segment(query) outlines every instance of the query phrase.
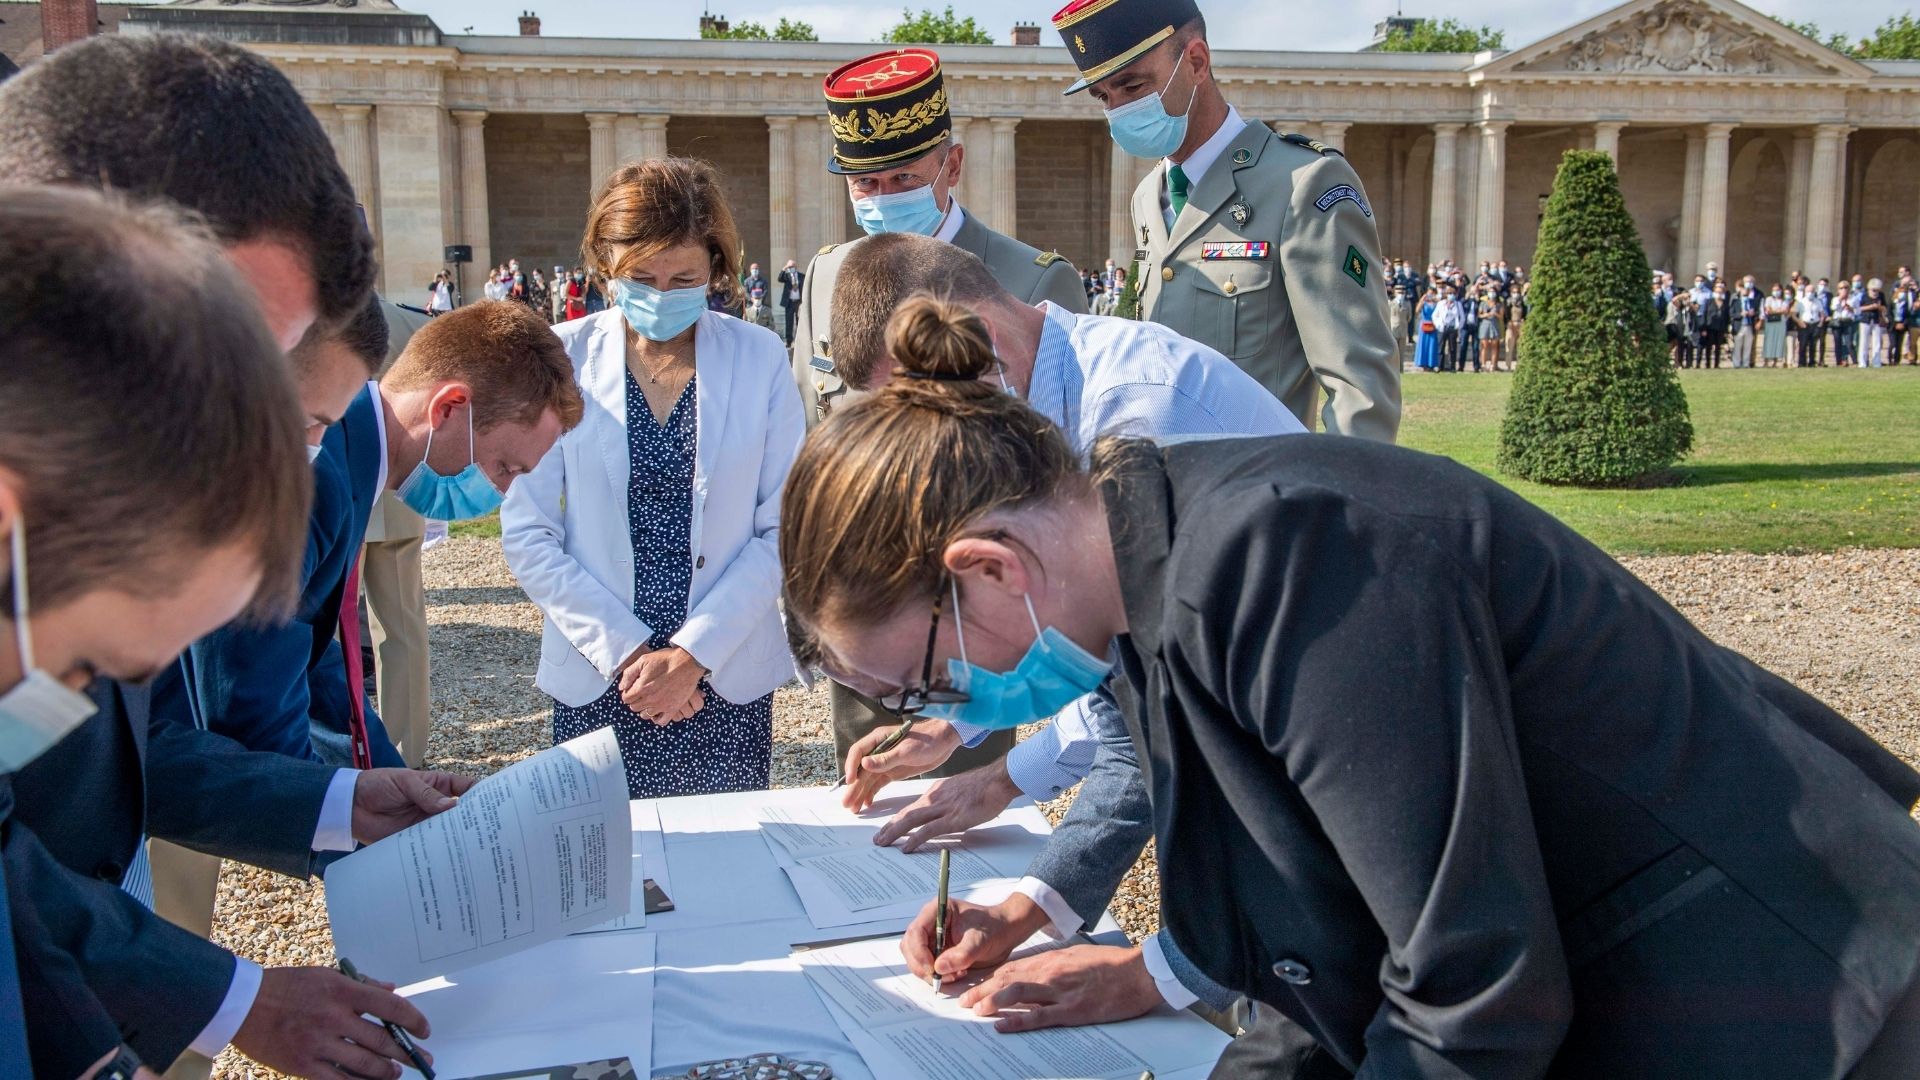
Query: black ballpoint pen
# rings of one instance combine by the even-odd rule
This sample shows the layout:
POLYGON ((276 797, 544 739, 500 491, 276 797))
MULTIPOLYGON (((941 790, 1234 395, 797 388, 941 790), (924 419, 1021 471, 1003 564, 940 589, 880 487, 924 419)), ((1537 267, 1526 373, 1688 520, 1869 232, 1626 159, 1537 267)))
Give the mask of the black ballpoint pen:
MULTIPOLYGON (((389 1034, 406 1054, 417 1071, 427 1080, 436 1080, 435 1072, 426 1062, 405 1030, 390 1021, 381 1018, 380 1022, 389 1034)), ((357 970, 349 960, 342 956, 337 958, 337 966, 341 973, 349 978, 362 983, 369 982, 357 970)))
MULTIPOLYGON (((950 849, 943 848, 940 853, 937 887, 934 950, 935 960, 947 948, 948 925, 948 904, 950 865, 950 849)), ((933 987, 937 994, 942 985, 942 978, 936 969, 933 975, 933 987)))

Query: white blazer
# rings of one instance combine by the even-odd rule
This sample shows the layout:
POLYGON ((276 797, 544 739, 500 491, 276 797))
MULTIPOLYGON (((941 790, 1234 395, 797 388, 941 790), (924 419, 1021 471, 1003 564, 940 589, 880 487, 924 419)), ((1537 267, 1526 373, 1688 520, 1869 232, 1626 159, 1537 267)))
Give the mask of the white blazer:
MULTIPOLYGON (((698 428, 691 525, 692 574, 686 622, 671 639, 712 672, 708 682, 716 693, 734 703, 750 703, 793 678, 794 669, 779 610, 778 522, 782 490, 804 434, 803 412, 783 341, 771 331, 710 311, 702 315, 695 330, 698 428)), ((500 515, 508 567, 545 616, 536 686, 565 705, 580 707, 598 698, 614 680, 619 665, 654 633, 633 611, 635 557, 628 524, 629 444, 626 422, 625 323, 617 308, 554 327, 573 362, 586 406, 581 424, 561 438, 535 469, 512 484, 500 515)))

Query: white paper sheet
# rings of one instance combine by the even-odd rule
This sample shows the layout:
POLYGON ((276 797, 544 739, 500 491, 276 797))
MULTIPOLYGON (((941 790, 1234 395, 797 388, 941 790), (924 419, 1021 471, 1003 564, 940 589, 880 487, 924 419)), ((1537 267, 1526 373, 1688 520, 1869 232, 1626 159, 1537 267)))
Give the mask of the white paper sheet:
POLYGON ((999 818, 961 836, 937 841, 912 854, 873 844, 873 838, 893 813, 918 795, 897 796, 858 815, 839 805, 839 792, 818 788, 764 794, 780 796, 754 809, 752 817, 776 863, 787 874, 816 928, 832 928, 891 918, 912 918, 934 895, 940 847, 953 849, 950 894, 977 903, 992 904, 1005 899, 1043 844, 1048 828, 1037 809, 1028 804, 1011 809, 999 818))
POLYGON ((340 860, 326 873, 326 898, 337 952, 370 976, 405 985, 468 967, 625 916, 631 901, 631 825, 622 760, 612 728, 604 728, 547 750, 483 780, 462 797, 460 805, 340 860))
POLYGON ((456 975, 428 980, 399 990, 424 1012, 433 1031, 425 1045, 434 1053, 436 1074, 446 1080, 625 1056, 632 1062, 637 1078, 650 1075, 653 1020, 655 1013, 655 938, 649 932, 565 939, 468 969, 456 975))
POLYGON ((644 856, 638 853, 631 855, 630 897, 628 910, 625 914, 601 924, 571 932, 573 936, 642 929, 646 926, 646 914, 644 856))
MULTIPOLYGON (((1164 1009, 1134 1020, 1095 1027, 1049 1029, 1013 1034, 995 1032, 992 1018, 977 1017, 957 1005, 957 993, 985 975, 939 992, 907 971, 895 938, 865 941, 795 954, 799 963, 875 1076, 935 1080, 1133 1080, 1149 1069, 1158 1076, 1205 1075, 1227 1042, 1226 1036, 1195 1016, 1164 1009)), ((1038 937, 1014 955, 1024 956, 1060 945, 1038 937)))

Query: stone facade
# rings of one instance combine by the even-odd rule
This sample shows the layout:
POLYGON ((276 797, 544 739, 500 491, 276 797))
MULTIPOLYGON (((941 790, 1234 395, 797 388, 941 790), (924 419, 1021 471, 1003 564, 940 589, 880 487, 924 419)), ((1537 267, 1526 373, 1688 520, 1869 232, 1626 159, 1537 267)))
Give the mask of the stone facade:
MULTIPOLYGON (((1854 269, 1881 275, 1920 259, 1920 62, 1855 62, 1727 0, 1633 0, 1517 51, 1468 55, 1236 51, 1216 42, 1215 74, 1242 115, 1343 147, 1367 187, 1387 253, 1410 259, 1531 261, 1543 198, 1566 149, 1597 148, 1613 154, 1651 261, 1686 277, 1709 261, 1771 281, 1797 268, 1817 277, 1854 269)), ((573 264, 590 191, 620 162, 673 152, 708 157, 724 171, 748 258, 771 268, 857 234, 840 180, 825 171, 827 141, 818 86, 827 72, 873 45, 449 35, 386 0, 336 0, 323 6, 271 0, 179 0, 130 12, 120 32, 194 28, 250 42, 289 73, 332 135, 374 222, 388 286, 404 296, 440 268, 444 244, 471 243, 478 266, 516 256, 529 265, 573 264)), ((965 166, 960 199, 985 222, 1087 266, 1130 253, 1125 219, 1132 186, 1152 167, 1112 148, 1094 101, 1061 96, 1073 73, 1064 49, 1038 46, 942 46, 965 166)))

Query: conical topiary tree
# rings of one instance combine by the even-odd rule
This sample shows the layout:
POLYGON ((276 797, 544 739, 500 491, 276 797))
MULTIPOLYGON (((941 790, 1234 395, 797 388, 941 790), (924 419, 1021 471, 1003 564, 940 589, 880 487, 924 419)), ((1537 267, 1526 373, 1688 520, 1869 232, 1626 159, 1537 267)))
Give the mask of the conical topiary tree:
POLYGON ((1650 298, 1650 270, 1633 222, 1625 206, 1611 157, 1601 152, 1575 151, 1565 154, 1542 222, 1529 295, 1530 309, 1518 356, 1511 394, 1501 428, 1497 464, 1504 473, 1544 483, 1607 486, 1627 484, 1669 467, 1690 451, 1693 434, 1685 395, 1668 358, 1663 327, 1650 298))

